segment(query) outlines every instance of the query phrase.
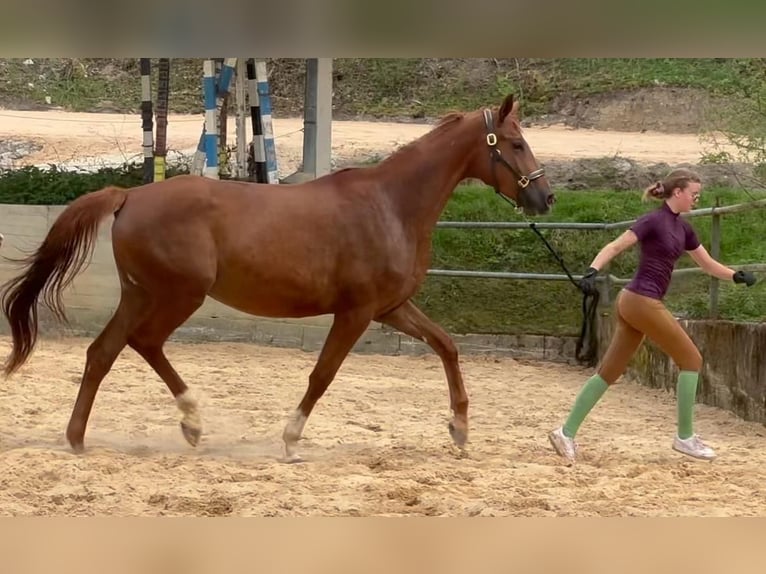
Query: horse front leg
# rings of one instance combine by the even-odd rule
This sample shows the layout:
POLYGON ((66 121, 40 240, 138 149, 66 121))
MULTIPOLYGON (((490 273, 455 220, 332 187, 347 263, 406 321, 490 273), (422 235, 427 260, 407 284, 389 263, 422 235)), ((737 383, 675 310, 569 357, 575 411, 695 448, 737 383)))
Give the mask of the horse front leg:
POLYGON ((449 422, 448 429, 455 444, 461 449, 466 445, 468 434, 468 410, 469 400, 465 389, 459 364, 457 348, 450 336, 438 325, 425 315, 412 301, 408 300, 400 306, 375 320, 390 326, 406 334, 423 341, 431 347, 441 359, 447 380, 450 398, 450 406, 453 413, 453 420, 449 422))
POLYGON ((297 408, 286 425, 283 432, 283 438, 285 449, 285 458, 287 462, 300 462, 301 458, 296 451, 297 442, 301 438, 304 427, 309 416, 318 400, 325 392, 333 380, 338 370, 350 351, 372 321, 372 312, 364 309, 357 309, 344 313, 335 315, 334 320, 314 368, 309 376, 309 381, 307 389, 297 408))

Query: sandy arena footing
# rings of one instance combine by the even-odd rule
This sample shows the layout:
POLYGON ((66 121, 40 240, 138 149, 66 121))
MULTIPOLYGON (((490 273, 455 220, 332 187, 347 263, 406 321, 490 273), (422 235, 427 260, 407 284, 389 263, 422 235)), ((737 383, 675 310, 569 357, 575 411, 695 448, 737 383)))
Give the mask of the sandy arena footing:
MULTIPOLYGON (((42 340, 30 363, 0 387, 0 515, 90 516, 94 515, 243 516, 326 515, 559 516, 749 516, 766 514, 766 429, 762 424, 745 422, 720 409, 697 405, 697 430, 718 450, 719 458, 712 463, 690 460, 669 449, 675 425, 675 397, 628 382, 607 393, 580 430, 581 460, 571 468, 553 453, 545 434, 562 419, 589 371, 574 367, 483 356, 461 357, 470 399, 471 435, 467 451, 461 456, 447 435, 448 395, 442 367, 437 357, 351 355, 308 421, 300 448, 304 464, 281 463, 283 426, 303 394, 317 354, 288 349, 229 343, 167 344, 168 357, 199 399, 205 432, 196 450, 184 441, 178 423, 180 415, 166 386, 132 350, 126 348, 100 388, 86 435, 86 453, 74 456, 63 436, 76 392, 89 339, 42 340)), ((10 341, 2 338, 4 354, 10 341)))

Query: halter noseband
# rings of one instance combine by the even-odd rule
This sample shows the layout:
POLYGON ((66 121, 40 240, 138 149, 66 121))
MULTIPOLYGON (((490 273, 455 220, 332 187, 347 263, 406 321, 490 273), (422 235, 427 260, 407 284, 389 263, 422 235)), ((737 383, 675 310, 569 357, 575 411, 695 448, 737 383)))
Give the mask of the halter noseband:
POLYGON ((517 170, 502 156, 500 151, 497 147, 498 140, 497 136, 494 132, 494 124, 492 116, 492 112, 488 109, 483 110, 485 125, 487 132, 486 139, 487 143, 490 148, 490 161, 493 178, 495 182, 493 186, 496 192, 502 196, 498 188, 496 169, 496 163, 502 163, 517 179, 518 186, 523 189, 527 187, 530 182, 543 176, 545 172, 543 168, 537 169, 525 176, 519 174, 517 170))

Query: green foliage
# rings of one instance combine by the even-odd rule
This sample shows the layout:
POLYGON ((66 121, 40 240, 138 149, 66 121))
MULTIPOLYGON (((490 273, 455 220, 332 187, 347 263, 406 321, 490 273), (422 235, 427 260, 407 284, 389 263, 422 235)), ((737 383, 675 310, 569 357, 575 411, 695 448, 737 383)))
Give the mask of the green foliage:
POLYGON ((731 163, 738 162, 754 166, 754 177, 757 185, 763 186, 766 180, 766 59, 734 60, 740 63, 742 74, 734 86, 733 97, 721 102, 714 117, 710 118, 709 132, 703 137, 709 146, 702 159, 707 163, 731 163))
MULTIPOLYGON (((47 170, 31 166, 15 170, 0 170, 0 204, 53 205, 64 205, 81 195, 111 185, 130 187, 141 185, 143 178, 143 167, 134 163, 117 168, 103 168, 94 173, 73 172, 60 169, 53 164, 47 170)), ((171 177, 184 172, 169 165, 166 176, 171 177)))
MULTIPOLYGON (((524 99, 524 115, 529 117, 551 112, 551 106, 557 98, 580 98, 607 92, 661 86, 701 89, 713 95, 733 96, 732 105, 739 100, 756 107, 764 88, 765 60, 754 58, 554 58, 550 59, 516 58, 499 59, 489 58, 460 59, 434 58, 338 58, 333 61, 334 117, 361 115, 383 118, 439 116, 449 111, 471 109, 495 101, 510 91, 524 99)), ((25 65, 23 59, 0 60, 0 74, 4 81, 0 104, 45 105, 46 96, 51 98, 52 105, 75 111, 107 110, 138 114, 141 99, 138 59, 82 59, 36 59, 34 65, 25 65)), ((269 59, 270 93, 276 115, 300 113, 303 98, 305 62, 301 59, 269 59)), ((199 113, 203 111, 202 88, 202 59, 172 58, 170 69, 170 113, 199 113)), ((151 73, 155 91, 157 68, 155 64, 151 73)))

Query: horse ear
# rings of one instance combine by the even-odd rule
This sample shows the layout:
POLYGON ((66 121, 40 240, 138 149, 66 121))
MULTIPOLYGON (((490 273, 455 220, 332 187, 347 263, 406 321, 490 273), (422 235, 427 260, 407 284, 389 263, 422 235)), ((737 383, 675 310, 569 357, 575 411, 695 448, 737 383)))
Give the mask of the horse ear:
POLYGON ((499 120, 501 124, 509 114, 518 119, 518 112, 519 104, 518 100, 514 100, 513 94, 508 94, 501 105, 499 113, 499 120))

